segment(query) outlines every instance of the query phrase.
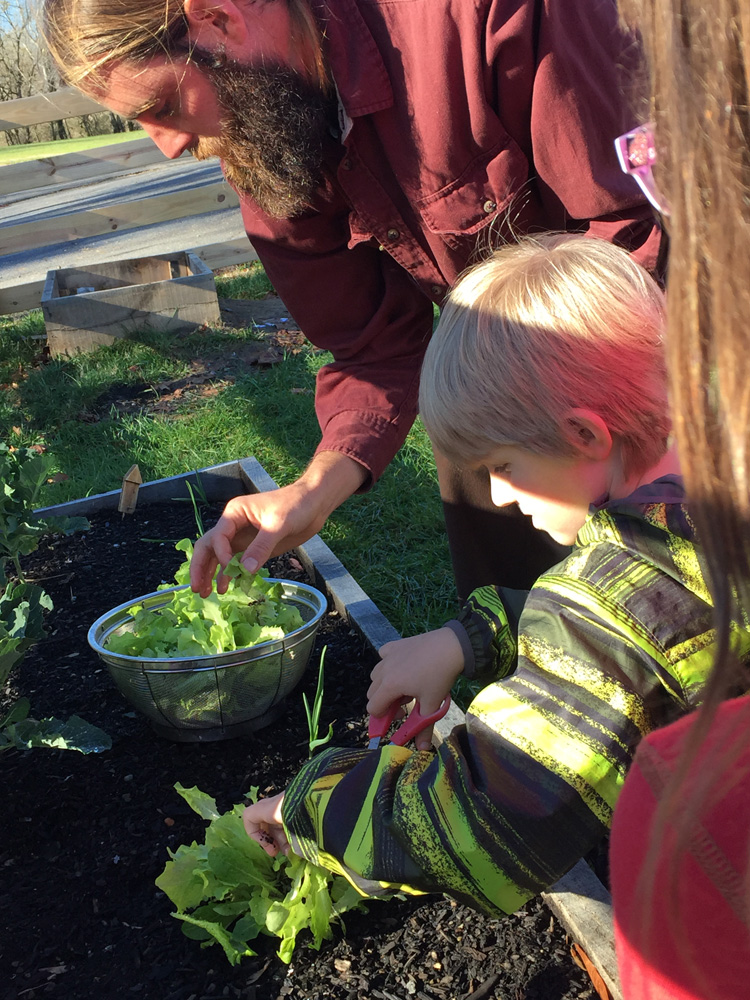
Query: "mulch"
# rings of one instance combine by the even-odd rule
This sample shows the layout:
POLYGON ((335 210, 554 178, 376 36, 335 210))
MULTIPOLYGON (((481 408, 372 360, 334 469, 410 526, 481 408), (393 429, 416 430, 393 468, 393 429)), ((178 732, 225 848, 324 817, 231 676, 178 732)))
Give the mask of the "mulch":
MULTIPOLYGON (((175 540, 196 534, 189 504, 147 506, 124 519, 117 513, 94 516, 89 532, 50 539, 24 561, 27 578, 44 586, 55 603, 47 621, 49 636, 30 652, 12 678, 4 703, 22 694, 30 698, 34 716, 78 714, 111 734, 112 750, 89 756, 58 750, 7 751, 0 760, 4 790, 0 906, 8 924, 0 939, 0 1000, 135 998, 142 1000, 212 1000, 216 998, 330 1000, 570 1000, 595 996, 587 975, 573 962, 566 936, 548 909, 536 900, 511 917, 494 921, 440 895, 371 903, 365 912, 352 912, 318 953, 299 941, 291 965, 283 965, 275 955, 274 938, 257 941, 259 955, 231 968, 218 946, 204 949, 183 935, 166 896, 153 885, 172 849, 203 837, 205 825, 174 791, 174 784, 195 785, 215 797, 222 811, 240 800, 253 784, 267 794, 283 789, 307 757, 307 728, 300 691, 313 696, 317 671, 309 669, 278 722, 250 736, 211 743, 176 743, 160 738, 122 698, 85 639, 90 624, 104 612, 170 581, 181 556, 172 549, 175 540)), ((365 692, 375 655, 344 619, 331 612, 324 619, 310 663, 316 664, 326 644, 323 726, 333 721, 336 745, 363 745, 366 739, 365 692)), ((294 557, 283 557, 271 566, 273 575, 305 579, 294 557)), ((216 510, 203 513, 208 527, 217 515, 216 510)))

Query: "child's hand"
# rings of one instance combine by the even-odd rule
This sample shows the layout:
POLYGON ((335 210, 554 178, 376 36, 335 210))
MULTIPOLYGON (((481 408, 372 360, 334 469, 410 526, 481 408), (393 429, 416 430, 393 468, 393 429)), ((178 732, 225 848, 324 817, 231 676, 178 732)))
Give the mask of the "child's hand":
MULTIPOLYGON (((380 649, 381 660, 371 671, 372 682, 368 690, 367 712, 372 715, 382 715, 395 700, 405 702, 413 698, 419 701, 422 715, 428 715, 438 710, 456 679, 463 672, 464 658, 459 640, 451 629, 441 628, 434 631, 384 644, 380 649)), ((415 737, 417 749, 429 749, 432 741, 432 727, 415 737)))
POLYGON ((248 836, 257 841, 268 855, 272 857, 276 856, 280 851, 286 855, 290 848, 282 823, 282 808, 284 797, 283 792, 274 796, 263 799, 245 808, 243 815, 243 822, 248 836))

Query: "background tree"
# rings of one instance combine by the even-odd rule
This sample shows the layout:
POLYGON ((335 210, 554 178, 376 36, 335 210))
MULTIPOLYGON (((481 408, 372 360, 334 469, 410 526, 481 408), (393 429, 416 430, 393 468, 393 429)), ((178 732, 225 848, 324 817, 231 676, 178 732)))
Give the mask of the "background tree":
MULTIPOLYGON (((9 101, 57 90, 62 85, 59 76, 39 30, 36 5, 30 0, 0 0, 0 101, 9 101)), ((0 133, 0 145, 10 145, 134 130, 139 127, 110 112, 94 114, 27 127, 20 127, 0 133)))

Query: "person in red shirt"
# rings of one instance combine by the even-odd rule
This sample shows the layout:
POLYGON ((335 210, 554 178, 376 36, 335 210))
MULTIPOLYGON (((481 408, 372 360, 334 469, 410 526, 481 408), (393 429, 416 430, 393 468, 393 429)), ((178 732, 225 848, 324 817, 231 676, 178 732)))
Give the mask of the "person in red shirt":
MULTIPOLYGON (((637 186, 620 172, 609 139, 631 124, 622 81, 639 56, 634 37, 619 28, 614 0, 415 0, 409 3, 351 0, 133 0, 125 18, 103 0, 44 0, 44 34, 65 77, 118 113, 138 120, 166 155, 220 156, 227 176, 239 193, 245 227, 277 291, 309 340, 334 355, 318 376, 316 410, 323 435, 306 473, 278 491, 232 499, 219 522, 196 546, 192 572, 193 589, 207 595, 217 566, 242 549, 249 570, 312 536, 344 499, 373 485, 401 446, 416 416, 420 367, 437 305, 458 276, 484 250, 526 232, 582 230, 625 246, 651 271, 660 268, 661 231, 637 186)), ((459 595, 492 581, 523 589, 564 552, 534 529, 516 509, 493 509, 486 472, 466 475, 436 456, 459 595)))
POLYGON ((648 736, 640 743, 613 815, 610 860, 617 951, 624 1000, 744 1000, 750 992, 750 674, 736 648, 737 627, 750 615, 750 432, 746 361, 750 347, 750 214, 750 101, 750 0, 622 0, 626 15, 643 30, 652 72, 654 126, 636 129, 635 157, 624 161, 669 217, 670 251, 667 336, 673 418, 691 511, 707 565, 718 647, 705 661, 713 665, 700 711, 648 736))

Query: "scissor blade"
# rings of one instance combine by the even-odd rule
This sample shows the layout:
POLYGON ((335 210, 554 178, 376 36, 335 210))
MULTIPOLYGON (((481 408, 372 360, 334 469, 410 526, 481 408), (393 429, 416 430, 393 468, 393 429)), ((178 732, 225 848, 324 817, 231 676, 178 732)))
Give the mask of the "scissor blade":
POLYGON ((375 736, 369 740, 368 746, 368 750, 375 750, 379 748, 381 741, 381 737, 375 736))

